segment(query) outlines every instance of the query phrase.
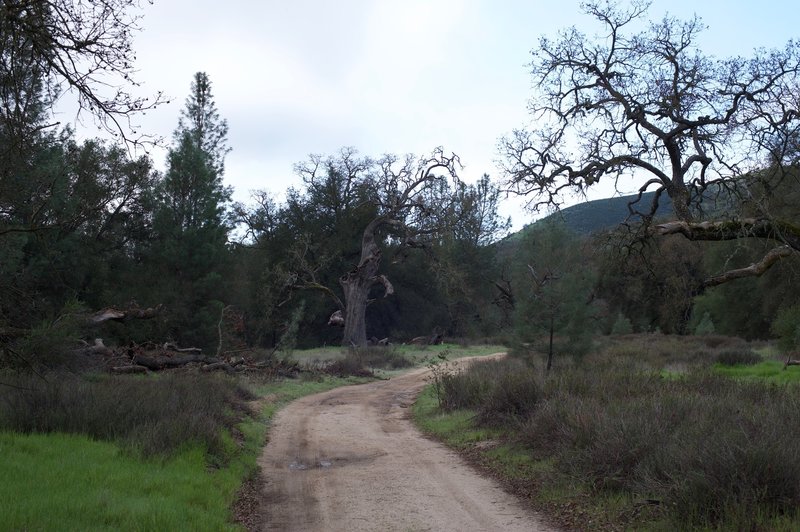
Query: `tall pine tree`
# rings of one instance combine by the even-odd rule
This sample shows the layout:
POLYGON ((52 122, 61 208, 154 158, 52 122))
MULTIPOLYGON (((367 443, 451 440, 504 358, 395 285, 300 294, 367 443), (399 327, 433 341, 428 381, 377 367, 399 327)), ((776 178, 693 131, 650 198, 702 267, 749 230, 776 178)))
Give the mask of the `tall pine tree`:
POLYGON ((223 185, 224 159, 229 150, 227 146, 227 122, 219 116, 211 90, 211 83, 206 73, 198 72, 195 76, 174 136, 173 146, 168 152, 166 172, 156 191, 156 204, 153 225, 158 240, 153 249, 154 271, 159 272, 161 283, 169 282, 169 290, 162 292, 169 298, 170 336, 179 341, 210 346, 214 339, 214 328, 223 304, 223 273, 228 257, 227 241, 230 228, 225 210, 230 200, 231 190, 223 185))

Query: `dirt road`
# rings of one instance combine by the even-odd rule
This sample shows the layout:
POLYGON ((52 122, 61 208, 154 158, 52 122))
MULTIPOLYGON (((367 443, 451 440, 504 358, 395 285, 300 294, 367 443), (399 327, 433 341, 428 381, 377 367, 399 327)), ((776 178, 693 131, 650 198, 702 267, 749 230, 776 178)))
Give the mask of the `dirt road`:
POLYGON ((533 531, 548 530, 538 519, 492 481, 480 476, 452 452, 420 435, 409 419, 409 407, 424 385, 427 371, 422 369, 385 381, 341 388, 297 400, 279 412, 270 431, 270 440, 259 460, 265 480, 263 511, 266 530, 311 531, 533 531))

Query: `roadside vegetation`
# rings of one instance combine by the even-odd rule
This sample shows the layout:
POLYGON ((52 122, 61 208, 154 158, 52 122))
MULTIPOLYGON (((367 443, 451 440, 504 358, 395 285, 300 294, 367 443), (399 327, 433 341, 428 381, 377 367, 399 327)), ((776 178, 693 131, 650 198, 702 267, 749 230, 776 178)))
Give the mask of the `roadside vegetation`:
POLYGON ((176 374, 153 376, 98 376, 89 379, 65 375, 11 379, 5 376, 0 392, 0 445, 4 458, 0 466, 0 510, 4 528, 37 530, 78 529, 162 530, 173 529, 213 530, 238 529, 232 509, 243 481, 257 475, 256 460, 264 443, 269 421, 282 404, 301 396, 365 380, 333 377, 320 373, 294 379, 263 380, 254 378, 236 380, 226 377, 183 372, 176 374))
POLYGON ((238 529, 250 517, 239 510, 244 483, 257 481, 256 460, 265 441, 270 420, 282 405, 302 396, 374 378, 373 369, 417 366, 443 350, 460 357, 501 351, 499 346, 462 347, 447 344, 435 346, 393 346, 354 350, 331 349, 293 352, 290 357, 303 370, 292 379, 253 374, 234 377, 188 370, 141 376, 82 375, 55 373, 40 375, 4 374, 0 388, 0 450, 5 458, 0 463, 0 513, 3 527, 16 530, 94 529, 147 530, 183 529, 202 530, 238 529))
POLYGON ((649 334, 602 338, 590 353, 578 360, 566 357, 547 375, 544 370, 545 355, 533 356, 524 352, 503 360, 477 363, 460 372, 442 372, 416 404, 415 416, 422 429, 461 450, 565 525, 586 530, 614 528, 655 529, 791 530, 800 525, 800 454, 795 443, 800 437, 800 367, 787 367, 777 360, 760 360, 759 348, 741 340, 717 336, 675 337, 649 334))

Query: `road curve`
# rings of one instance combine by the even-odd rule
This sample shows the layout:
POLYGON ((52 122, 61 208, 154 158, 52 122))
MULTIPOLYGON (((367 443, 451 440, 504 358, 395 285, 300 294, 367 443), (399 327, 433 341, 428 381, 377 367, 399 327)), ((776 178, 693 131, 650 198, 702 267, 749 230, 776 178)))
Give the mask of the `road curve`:
POLYGON ((299 531, 527 531, 549 530, 542 521, 491 480, 480 476, 454 453, 421 435, 409 420, 409 407, 426 382, 427 369, 420 369, 388 380, 340 388, 294 401, 278 413, 270 430, 270 439, 259 460, 265 482, 262 500, 262 521, 265 530, 299 531))

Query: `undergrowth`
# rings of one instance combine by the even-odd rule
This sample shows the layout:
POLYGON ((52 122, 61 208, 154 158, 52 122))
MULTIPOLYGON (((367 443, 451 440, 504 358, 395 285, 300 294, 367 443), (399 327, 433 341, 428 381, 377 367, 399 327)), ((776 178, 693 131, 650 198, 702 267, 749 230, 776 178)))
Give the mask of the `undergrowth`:
POLYGON ((469 421, 470 430, 500 430, 511 445, 520 448, 531 464, 547 464, 547 473, 531 479, 544 495, 554 485, 580 486, 592 501, 615 501, 617 525, 641 527, 643 514, 653 523, 665 519, 675 529, 778 529, 800 523, 800 450, 795 443, 800 437, 800 395, 795 384, 799 377, 781 369, 783 381, 756 378, 763 365, 777 372, 778 361, 763 361, 739 340, 709 335, 685 345, 671 359, 663 345, 680 346, 681 339, 657 339, 653 346, 635 337, 632 342, 610 341, 604 350, 576 364, 564 364, 548 375, 516 360, 477 363, 443 381, 440 413, 423 415, 433 427, 445 423, 449 412, 469 421), (663 367, 685 366, 679 377, 663 378, 663 367), (725 372, 750 378, 730 378, 725 372), (645 500, 648 512, 639 511, 645 500), (734 365, 719 364, 720 358, 734 365))
POLYGON ((267 379, 255 376, 236 381, 225 376, 180 372, 171 375, 79 378, 73 375, 47 375, 45 379, 4 375, 0 389, 0 467, 0 530, 237 530, 231 510, 243 481, 257 473, 256 461, 265 439, 268 423, 279 407, 297 397, 364 380, 331 378, 320 374, 298 379, 267 379), (258 413, 245 406, 246 400, 258 397, 258 413))
POLYGON ((16 376, 0 388, 0 430, 22 433, 58 433, 84 434, 94 439, 114 442, 128 450, 146 457, 158 455, 166 456, 187 445, 200 445, 215 461, 224 461, 230 450, 232 433, 236 425, 249 413, 245 402, 252 397, 248 391, 231 378, 215 374, 182 373, 149 377, 135 376, 98 376, 91 378, 62 373, 47 375, 43 378, 32 376, 16 376))

